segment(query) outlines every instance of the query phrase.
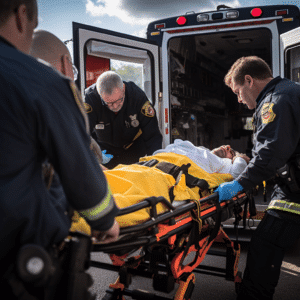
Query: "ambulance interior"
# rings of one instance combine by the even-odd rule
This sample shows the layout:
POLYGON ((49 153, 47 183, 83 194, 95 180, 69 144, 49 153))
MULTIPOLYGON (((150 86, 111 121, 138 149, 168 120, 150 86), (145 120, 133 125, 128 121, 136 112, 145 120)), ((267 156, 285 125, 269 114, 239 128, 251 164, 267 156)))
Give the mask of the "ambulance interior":
POLYGON ((265 60, 271 67, 271 31, 261 28, 256 30, 244 30, 211 34, 192 35, 181 37, 176 37, 170 40, 168 45, 170 84, 171 122, 171 142, 178 138, 192 141, 195 145, 204 146, 211 149, 223 144, 229 144, 234 149, 251 157, 252 112, 243 104, 239 104, 236 95, 224 84, 224 77, 231 66, 237 59, 243 56, 256 55, 265 60))

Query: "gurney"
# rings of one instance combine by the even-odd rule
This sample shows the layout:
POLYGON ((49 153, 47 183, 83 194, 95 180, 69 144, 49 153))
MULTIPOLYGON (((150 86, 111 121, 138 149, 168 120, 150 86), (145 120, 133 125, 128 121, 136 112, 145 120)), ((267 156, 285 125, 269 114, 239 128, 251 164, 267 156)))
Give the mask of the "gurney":
MULTIPOLYGON (((179 284, 174 299, 178 300, 185 299, 190 299, 195 283, 195 273, 200 273, 224 277, 228 280, 233 281, 237 290, 241 281, 241 274, 238 270, 238 264, 240 253, 240 246, 237 240, 232 242, 221 226, 222 222, 234 216, 237 224, 241 218, 242 207, 249 199, 249 194, 243 193, 227 201, 219 203, 218 194, 212 191, 221 183, 231 178, 225 175, 220 182, 214 182, 214 188, 210 183, 205 190, 195 186, 186 190, 182 183, 191 180, 187 172, 170 178, 169 192, 163 196, 154 195, 143 199, 121 209, 117 218, 121 228, 119 240, 110 244, 93 243, 92 252, 106 252, 110 257, 112 264, 95 261, 90 261, 90 266, 96 268, 118 272, 119 276, 116 282, 111 284, 104 299, 124 299, 124 296, 129 296, 135 299, 170 299, 138 290, 129 290, 133 275, 152 278, 154 291, 169 293, 175 289, 175 283, 179 284), (210 249, 214 243, 225 246, 226 269, 203 266, 201 264, 207 254, 218 255, 224 254, 210 249), (181 195, 184 199, 176 200, 177 195, 181 195), (170 191, 173 187, 173 202, 170 191), (135 213, 138 218, 132 217, 135 213), (192 192, 193 188, 196 192, 192 192)), ((137 171, 142 167, 145 172, 153 164, 157 166, 159 162, 165 161, 166 157, 162 156, 149 157, 142 161, 134 170, 134 176, 141 176, 137 171)), ((114 174, 121 174, 127 167, 123 166, 112 171, 113 174, 105 173, 110 184, 114 174)), ((171 158, 172 163, 182 166, 182 161, 176 162, 171 158)), ((120 188, 120 181, 115 181, 116 185, 120 188)), ((170 162, 170 153, 167 158, 170 162)), ((198 183, 204 187, 203 182, 198 183)), ((144 195, 139 195, 139 200, 144 195)))
MULTIPOLYGON (((241 274, 238 270, 238 264, 240 253, 240 246, 237 241, 232 242, 220 226, 221 222, 235 215, 239 221, 242 206, 249 197, 244 193, 232 199, 219 204, 218 194, 214 193, 210 196, 200 199, 201 206, 200 217, 202 224, 201 231, 199 231, 199 224, 192 215, 197 208, 197 203, 187 201, 183 203, 171 205, 162 198, 149 198, 136 205, 121 210, 120 215, 124 215, 146 207, 151 207, 151 219, 142 224, 121 228, 120 239, 116 242, 109 244, 94 244, 92 252, 101 252, 108 253, 113 264, 91 261, 89 266, 118 272, 119 276, 116 282, 111 284, 105 299, 123 299, 123 295, 130 296, 134 299, 149 299, 149 294, 142 291, 129 289, 132 275, 152 278, 154 290, 166 293, 170 293, 175 288, 175 283, 180 284, 173 299, 190 299, 195 283, 195 272, 223 277, 234 282, 237 290, 241 281, 241 274), (200 265, 207 253, 214 255, 222 255, 224 254, 209 251, 213 243, 223 244, 226 250, 226 269, 205 266, 203 269, 200 265), (155 207, 157 203, 165 203, 168 207, 168 211, 160 215, 156 214, 155 207), (185 259, 193 253, 195 258, 189 263, 185 263, 185 259)), ((156 296, 152 294, 151 299, 169 299, 160 296, 156 296)))

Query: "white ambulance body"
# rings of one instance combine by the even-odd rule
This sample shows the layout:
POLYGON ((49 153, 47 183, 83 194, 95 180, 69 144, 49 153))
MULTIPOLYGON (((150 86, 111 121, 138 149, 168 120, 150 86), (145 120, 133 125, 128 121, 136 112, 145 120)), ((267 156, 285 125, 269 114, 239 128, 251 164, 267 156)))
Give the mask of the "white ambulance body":
POLYGON ((80 73, 78 85, 82 93, 104 71, 111 68, 111 60, 136 63, 143 67, 142 87, 156 109, 165 146, 178 138, 211 148, 224 144, 229 144, 236 150, 251 155, 251 117, 253 112, 237 102, 236 97, 224 83, 223 79, 233 62, 241 56, 256 55, 267 61, 272 69, 274 77, 280 75, 300 82, 299 14, 299 9, 292 5, 271 6, 236 8, 220 8, 216 11, 185 15, 156 21, 148 25, 147 39, 140 38, 77 23, 73 23, 74 59, 80 73))
MULTIPOLYGON (((274 77, 281 76, 300 82, 300 18, 299 7, 292 5, 274 5, 257 7, 231 8, 221 6, 215 11, 188 14, 156 21, 149 24, 147 31, 147 39, 144 39, 81 24, 73 23, 74 61, 79 70, 79 79, 77 83, 82 93, 90 85, 95 82, 100 73, 113 68, 113 62, 134 63, 141 67, 141 86, 156 109, 164 145, 168 145, 178 138, 191 141, 196 145, 211 149, 227 143, 234 149, 251 157, 252 113, 242 104, 238 104, 236 96, 224 83, 224 77, 231 66, 237 59, 243 56, 255 55, 261 57, 270 65, 274 77)), ((257 210, 262 211, 267 207, 263 201, 257 210)))

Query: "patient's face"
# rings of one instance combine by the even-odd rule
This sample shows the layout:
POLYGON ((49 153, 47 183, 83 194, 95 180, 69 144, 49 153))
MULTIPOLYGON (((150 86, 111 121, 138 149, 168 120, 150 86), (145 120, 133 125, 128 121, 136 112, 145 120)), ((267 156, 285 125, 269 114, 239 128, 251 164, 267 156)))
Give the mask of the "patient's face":
POLYGON ((226 158, 233 159, 233 158, 235 155, 235 153, 233 149, 231 149, 230 145, 225 145, 221 146, 212 150, 211 153, 212 153, 221 158, 226 158))

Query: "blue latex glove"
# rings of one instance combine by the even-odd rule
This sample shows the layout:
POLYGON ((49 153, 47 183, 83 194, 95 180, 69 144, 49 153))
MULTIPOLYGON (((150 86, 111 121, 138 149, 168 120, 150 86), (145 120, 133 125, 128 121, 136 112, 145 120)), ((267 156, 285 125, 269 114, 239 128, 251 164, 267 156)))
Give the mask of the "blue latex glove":
POLYGON ((107 164, 113 157, 114 156, 110 154, 106 154, 106 150, 103 150, 102 153, 102 164, 107 164))
POLYGON ((228 200, 235 196, 237 193, 243 190, 243 187, 236 181, 232 181, 230 182, 223 183, 214 191, 219 193, 219 200, 220 202, 226 200, 228 200))

